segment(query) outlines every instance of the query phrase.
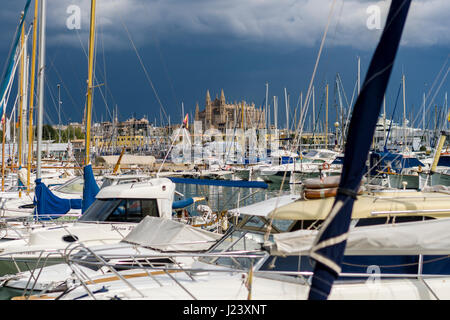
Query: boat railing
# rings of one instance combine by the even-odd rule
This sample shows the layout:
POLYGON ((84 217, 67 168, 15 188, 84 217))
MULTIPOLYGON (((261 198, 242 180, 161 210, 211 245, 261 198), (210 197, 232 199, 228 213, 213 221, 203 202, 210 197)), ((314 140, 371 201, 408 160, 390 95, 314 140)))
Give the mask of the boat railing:
MULTIPOLYGON (((66 253, 67 261, 68 265, 72 268, 80 283, 87 292, 91 298, 95 299, 95 296, 88 285, 96 282, 87 276, 80 273, 76 266, 80 264, 95 266, 101 269, 107 269, 128 286, 132 290, 138 293, 142 297, 146 296, 140 291, 124 276, 116 269, 121 265, 110 261, 116 261, 126 259, 134 264, 132 269, 140 269, 144 270, 146 274, 160 286, 164 285, 154 276, 156 271, 162 272, 170 278, 174 283, 188 294, 192 299, 196 300, 196 297, 171 273, 180 272, 185 273, 190 280, 197 281, 193 276, 197 273, 212 272, 241 273, 247 271, 243 269, 219 268, 211 268, 211 269, 187 267, 179 263, 176 258, 187 257, 197 259, 201 257, 217 257, 240 258, 251 258, 260 259, 262 256, 260 251, 238 251, 230 253, 188 253, 184 252, 174 253, 163 253, 126 255, 122 254, 104 254, 103 250, 101 256, 82 244, 72 247, 69 251, 73 250, 77 252, 82 248, 86 250, 94 259, 87 260, 80 255, 74 255, 66 253), (164 258, 169 259, 173 263, 162 265, 157 265, 151 260, 164 258)), ((132 247, 139 251, 138 247, 132 247)))
POLYGON ((370 213, 372 216, 383 215, 388 215, 407 214, 418 214, 423 213, 428 214, 439 213, 443 213, 447 212, 450 213, 450 209, 446 208, 447 209, 428 209, 408 210, 397 210, 377 211, 373 211, 370 213))
POLYGON ((58 217, 49 217, 48 220, 43 220, 37 219, 33 216, 4 217, 0 218, 0 239, 7 238, 20 239, 25 241, 29 244, 28 237, 28 231, 34 230, 38 227, 43 227, 60 226, 72 222, 74 222, 78 219, 79 215, 75 214, 65 214, 58 217), (12 231, 9 234, 8 231, 12 231))
MULTIPOLYGON (((144 273, 139 277, 143 277, 147 275, 161 287, 165 285, 155 275, 163 274, 195 300, 196 298, 180 280, 174 277, 174 273, 184 273, 192 281, 196 281, 195 275, 208 274, 240 274, 244 275, 249 273, 249 268, 240 269, 207 264, 184 266, 177 262, 175 258, 186 257, 198 259, 202 257, 211 258, 244 258, 257 259, 255 266, 251 265, 254 277, 270 278, 282 281, 288 281, 294 279, 298 279, 302 285, 309 286, 313 272, 309 271, 261 270, 260 267, 270 256, 259 251, 249 251, 245 250, 229 252, 207 252, 203 253, 195 252, 191 253, 183 252, 157 252, 150 254, 136 254, 132 255, 124 254, 99 254, 82 244, 71 245, 64 254, 66 262, 79 282, 74 286, 82 286, 87 293, 92 299, 96 299, 95 291, 97 287, 89 285, 97 283, 94 278, 85 274, 79 266, 84 265, 90 265, 109 271, 116 276, 114 280, 120 280, 133 291, 137 293, 140 297, 145 298, 145 294, 130 281, 134 276, 128 277, 119 270, 120 264, 112 262, 127 258, 129 262, 133 262, 133 270, 143 269, 144 273), (156 266, 152 259, 170 258, 174 263, 156 266), (74 251, 79 253, 82 248, 94 258, 86 259, 81 255, 73 255, 74 251)), ((434 297, 439 298, 426 281, 430 279, 449 278, 450 275, 438 274, 423 274, 423 258, 421 254, 417 263, 417 273, 370 273, 342 272, 339 276, 340 280, 335 283, 350 283, 348 281, 372 283, 376 279, 417 279, 425 285, 434 297)), ((43 267, 33 270, 24 291, 24 298, 27 293, 32 293, 35 287, 43 267)), ((40 292, 38 296, 43 295, 52 288, 50 283, 47 288, 40 292)), ((58 253, 54 252, 41 256, 47 258, 58 253)), ((62 292, 58 298, 62 298, 66 292, 62 292)))

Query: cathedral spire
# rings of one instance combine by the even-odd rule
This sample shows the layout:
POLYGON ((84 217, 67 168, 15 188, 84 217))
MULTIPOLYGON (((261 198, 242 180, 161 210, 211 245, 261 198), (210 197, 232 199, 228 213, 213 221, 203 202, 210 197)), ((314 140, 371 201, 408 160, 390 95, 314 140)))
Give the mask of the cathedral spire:
POLYGON ((211 101, 209 90, 207 90, 206 97, 206 105, 208 105, 212 102, 211 101))
POLYGON ((225 105, 226 101, 225 102, 225 97, 223 89, 221 89, 221 93, 220 100, 221 105, 225 105))
POLYGON ((199 107, 198 102, 196 102, 195 115, 195 121, 199 121, 199 107))

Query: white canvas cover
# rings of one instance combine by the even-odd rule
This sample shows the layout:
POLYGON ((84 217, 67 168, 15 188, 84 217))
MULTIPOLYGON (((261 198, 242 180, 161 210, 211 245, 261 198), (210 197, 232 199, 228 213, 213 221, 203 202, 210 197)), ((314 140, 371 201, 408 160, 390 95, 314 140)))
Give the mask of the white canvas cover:
MULTIPOLYGON (((351 228, 346 246, 345 255, 416 255, 420 254, 439 255, 445 255, 450 254, 450 218, 444 218, 440 219, 430 220, 425 221, 390 224, 362 227, 351 228)), ((317 230, 300 230, 293 232, 274 234, 274 239, 275 243, 271 245, 272 254, 285 255, 291 255, 308 254, 317 234, 317 230)))
POLYGON ((241 215, 239 214, 247 215, 251 215, 267 217, 270 213, 276 209, 293 202, 299 199, 301 197, 298 195, 284 195, 282 196, 276 197, 239 208, 228 210, 228 213, 234 215, 241 215))
MULTIPOLYGON (((127 155, 123 155, 120 164, 123 165, 134 165, 147 166, 151 166, 156 162, 155 157, 151 156, 129 155, 125 154, 127 155)), ((118 160, 119 156, 117 155, 111 155, 107 156, 101 156, 96 158, 97 163, 99 164, 104 163, 107 165, 112 166, 116 164, 118 160)))
POLYGON ((162 251, 203 251, 209 249, 223 235, 203 230, 198 227, 193 227, 189 225, 171 220, 147 216, 121 241, 134 244, 162 251))

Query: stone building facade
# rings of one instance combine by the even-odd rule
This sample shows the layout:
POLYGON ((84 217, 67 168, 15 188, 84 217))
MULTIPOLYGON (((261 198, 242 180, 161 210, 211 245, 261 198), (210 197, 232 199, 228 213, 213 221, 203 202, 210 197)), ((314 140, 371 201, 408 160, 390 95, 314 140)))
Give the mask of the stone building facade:
POLYGON ((202 121, 202 125, 205 131, 206 130, 213 128, 223 131, 228 128, 255 128, 260 129, 265 128, 265 113, 263 107, 257 108, 254 103, 248 104, 244 101, 232 104, 227 103, 225 97, 223 89, 221 91, 220 98, 217 97, 212 101, 208 89, 206 94, 205 109, 200 112, 198 103, 197 102, 195 113, 195 121, 202 121))

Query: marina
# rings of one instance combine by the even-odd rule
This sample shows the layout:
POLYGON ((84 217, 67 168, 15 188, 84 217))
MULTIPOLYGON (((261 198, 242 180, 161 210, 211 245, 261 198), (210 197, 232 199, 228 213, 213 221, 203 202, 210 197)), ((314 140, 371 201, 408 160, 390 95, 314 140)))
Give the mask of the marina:
MULTIPOLYGON (((337 23, 332 37, 328 33, 334 22, 346 23, 347 11, 337 16, 339 0, 326 1, 329 12, 312 47, 299 46, 310 55, 308 64, 313 74, 302 71, 303 84, 299 94, 272 80, 257 79, 263 103, 255 103, 249 86, 233 85, 238 77, 216 76, 229 86, 218 90, 216 80, 209 79, 212 89, 192 79, 186 86, 195 86, 195 104, 187 93, 179 102, 161 48, 170 44, 156 40, 157 31, 152 30, 164 76, 169 80, 171 93, 159 87, 146 61, 151 56, 135 28, 126 13, 136 10, 128 1, 115 5, 99 0, 89 0, 89 6, 70 5, 67 9, 66 29, 75 31, 85 59, 81 62, 70 62, 77 72, 55 73, 56 52, 67 45, 56 31, 54 15, 62 8, 47 0, 22 0, 8 54, 3 59, 5 67, 0 85, 0 109, 2 117, 0 216, 0 300, 225 300, 450 300, 450 243, 448 235, 450 220, 450 110, 447 103, 448 43, 443 46, 444 60, 434 61, 437 72, 427 74, 425 89, 405 71, 402 38, 411 41, 407 21, 416 19, 417 7, 414 0, 392 0, 384 6, 385 19, 371 46, 364 47, 364 67, 359 56, 351 61, 353 70, 344 72, 352 81, 342 81, 345 67, 330 77, 337 65, 323 50, 330 50, 339 30, 337 23), (123 72, 123 67, 130 68, 126 51, 118 39, 128 41, 140 70, 123 72), (107 21, 111 16, 120 17, 124 39, 107 21), (146 102, 143 116, 137 116, 136 111, 149 91, 156 102, 146 102), (116 49, 125 57, 108 66, 105 51, 111 62, 116 49), (127 83, 115 88, 110 82, 127 78, 127 83), (71 95, 75 82, 83 94, 71 95), (176 100, 176 105, 163 103, 169 95, 176 100), (61 91, 76 109, 61 101, 61 91), (138 75, 144 74, 146 89, 142 88, 138 75), (115 32, 114 45, 109 42, 109 32, 115 32), (82 17, 85 30, 75 24, 82 17), (82 68, 82 82, 74 80, 82 68), (278 106, 279 91, 285 107, 278 106), (126 96, 127 106, 116 102, 126 96), (417 90, 427 90, 418 99, 417 90), (140 92, 126 95, 135 87, 140 92)), ((218 309, 200 309, 190 304, 183 314, 216 314, 218 309)), ((266 309, 252 306, 257 315, 266 309)), ((151 0, 141 9, 154 8, 151 0)), ((254 74, 269 76, 260 70, 254 74)), ((301 8, 309 9, 303 0, 301 8)))

